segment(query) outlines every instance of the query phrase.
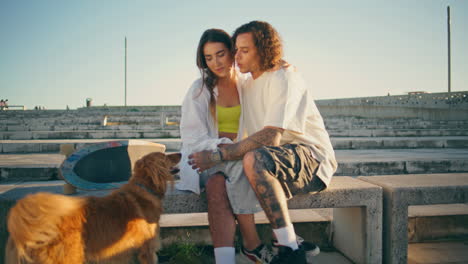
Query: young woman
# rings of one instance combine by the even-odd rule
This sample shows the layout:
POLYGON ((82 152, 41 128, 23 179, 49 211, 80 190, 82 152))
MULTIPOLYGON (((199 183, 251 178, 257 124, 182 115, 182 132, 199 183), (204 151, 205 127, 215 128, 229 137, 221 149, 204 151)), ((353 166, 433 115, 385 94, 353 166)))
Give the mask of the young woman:
POLYGON ((199 194, 202 187, 206 189, 210 227, 210 231, 215 249, 215 258, 217 263, 234 263, 235 258, 234 247, 234 238, 237 218, 243 238, 243 246, 248 250, 256 251, 255 258, 263 262, 268 263, 272 256, 266 247, 262 245, 256 232, 253 214, 262 210, 252 189, 243 172, 242 161, 224 162, 204 172, 195 171, 189 163, 188 156, 192 153, 204 150, 215 150, 219 144, 230 144, 237 140, 237 134, 242 118, 241 112, 242 106, 240 91, 241 76, 234 70, 234 50, 230 36, 225 31, 218 29, 209 29, 204 32, 198 45, 196 62, 202 77, 193 83, 184 99, 182 106, 182 115, 180 127, 182 142, 182 159, 180 163, 180 181, 175 187, 181 190, 189 190, 199 194), (222 215, 222 221, 213 221, 211 215, 222 215))

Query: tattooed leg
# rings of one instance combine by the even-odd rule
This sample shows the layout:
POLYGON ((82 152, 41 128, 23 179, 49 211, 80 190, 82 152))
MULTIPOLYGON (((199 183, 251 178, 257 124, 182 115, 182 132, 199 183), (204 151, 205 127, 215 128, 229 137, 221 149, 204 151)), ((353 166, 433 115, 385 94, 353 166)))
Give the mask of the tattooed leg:
POLYGON ((256 151, 253 151, 246 154, 243 159, 244 171, 263 209, 271 224, 273 229, 281 228, 291 224, 291 222, 287 206, 287 200, 281 185, 277 179, 266 169, 269 164, 268 163, 260 152, 256 151))

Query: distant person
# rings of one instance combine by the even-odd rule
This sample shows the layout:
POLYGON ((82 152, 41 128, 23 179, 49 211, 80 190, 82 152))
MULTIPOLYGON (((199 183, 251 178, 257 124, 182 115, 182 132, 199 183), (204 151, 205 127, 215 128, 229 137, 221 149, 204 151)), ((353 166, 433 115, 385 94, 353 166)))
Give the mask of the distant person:
POLYGON ((0 101, 0 110, 4 110, 5 104, 5 102, 2 98, 0 101))
POLYGON ((8 100, 7 98, 4 102, 4 109, 8 109, 8 100))

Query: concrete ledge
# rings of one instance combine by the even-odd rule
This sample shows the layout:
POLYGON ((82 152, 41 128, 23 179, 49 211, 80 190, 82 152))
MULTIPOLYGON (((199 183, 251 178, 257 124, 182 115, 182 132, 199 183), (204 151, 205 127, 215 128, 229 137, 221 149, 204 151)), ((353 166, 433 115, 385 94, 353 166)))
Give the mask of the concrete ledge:
MULTIPOLYGON (((360 176, 402 174, 431 173, 468 172, 468 149, 446 149, 400 149, 378 150, 336 150, 335 152, 339 165, 335 176, 360 176)), ((57 175, 57 169, 63 161, 64 156, 59 154, 0 154, 0 182, 4 181, 15 180, 32 181, 40 179, 54 179, 53 175, 57 175), (25 168, 36 168, 36 171, 24 172, 25 168)), ((174 143, 169 139, 165 139, 169 143, 174 143)), ((164 143, 158 140, 157 143, 164 143)))
MULTIPOLYGON (((39 129, 46 129, 41 131, 0 131, 0 140, 20 140, 43 139, 83 139, 106 138, 124 138, 128 137, 137 138, 162 138, 167 137, 176 138, 180 138, 180 131, 177 125, 168 125, 161 129, 156 128, 150 129, 127 130, 109 129, 86 129, 80 128, 73 130, 74 127, 66 129, 55 129, 51 131, 51 128, 43 127, 39 129)), ((460 136, 468 136, 468 129, 379 129, 368 129, 364 128, 358 129, 341 129, 329 129, 328 132, 331 137, 419 137, 460 136)))
POLYGON ((0 140, 25 140, 48 139, 103 139, 126 138, 180 138, 180 132, 177 126, 169 126, 165 129, 137 130, 139 131, 118 130, 85 130, 51 131, 13 131, 15 132, 7 131, 0 131, 0 140))
MULTIPOLYGON (((393 174, 408 175, 412 175, 409 173, 459 173, 468 171, 468 160, 455 160, 451 161, 442 161, 436 162, 432 161, 384 162, 372 161, 374 162, 339 162, 339 167, 335 175, 337 177, 348 176, 371 175, 393 174)), ((0 183, 11 181, 31 181, 52 180, 59 179, 58 176, 60 161, 55 164, 22 166, 14 165, 0 165, 0 183)), ((59 154, 50 154, 55 155, 59 156, 59 154)))
MULTIPOLYGON (((382 229, 381 225, 382 215, 382 191, 380 187, 349 177, 336 177, 329 188, 323 192, 312 195, 298 195, 288 202, 289 209, 333 208, 334 219, 332 223, 333 233, 333 243, 336 248, 356 263, 381 263, 381 243, 382 229)), ((35 182, 24 184, 8 184, 0 185, 0 211, 5 214, 0 216, 4 220, 9 208, 18 200, 30 193, 43 192, 62 193, 63 181, 53 182, 35 182)), ((191 193, 175 190, 169 190, 164 201, 165 214, 206 212, 207 208, 206 200, 201 196, 191 193)), ((75 196, 87 196, 91 195, 100 196, 105 195, 109 191, 101 191, 87 192, 79 191, 75 196)), ((6 234, 6 228, 4 224, 0 228, 0 234, 6 234)), ((2 240, 0 244, 4 244, 6 237, 2 235, 2 240)))
POLYGON ((461 173, 459 174, 424 174, 405 176, 395 175, 391 176, 359 177, 359 179, 365 181, 381 186, 384 190, 383 239, 383 258, 385 263, 406 263, 408 254, 408 206, 413 205, 439 204, 462 203, 468 202, 468 173, 461 173))
MULTIPOLYGON (((390 138, 386 137, 382 138, 376 137, 349 137, 331 138, 332 145, 335 150, 352 149, 422 149, 431 148, 435 149, 446 148, 468 148, 468 137, 402 137, 390 138)), ((75 148, 79 148, 86 145, 107 141, 112 141, 125 140, 125 138, 114 138, 110 139, 47 139, 25 140, 0 140, 0 153, 46 153, 59 152, 60 144, 75 144, 75 148)), ((166 145, 167 149, 173 151, 177 151, 181 149, 182 143, 180 138, 146 138, 145 140, 166 145)), ((127 134, 127 138, 136 134, 127 134)))

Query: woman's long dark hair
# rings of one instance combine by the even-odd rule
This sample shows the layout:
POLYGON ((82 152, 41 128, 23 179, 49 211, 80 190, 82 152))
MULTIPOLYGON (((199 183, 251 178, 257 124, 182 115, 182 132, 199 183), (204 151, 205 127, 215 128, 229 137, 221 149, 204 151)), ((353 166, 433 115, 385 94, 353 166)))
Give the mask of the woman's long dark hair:
POLYGON ((202 35, 199 42, 197 50, 196 63, 199 69, 202 76, 202 90, 205 86, 210 93, 210 101, 209 106, 210 112, 214 120, 216 120, 216 101, 214 95, 214 88, 217 84, 218 78, 208 67, 206 61, 203 50, 206 43, 210 42, 223 43, 230 52, 230 55, 233 56, 234 52, 232 41, 230 35, 223 30, 219 29, 207 29, 202 35))

